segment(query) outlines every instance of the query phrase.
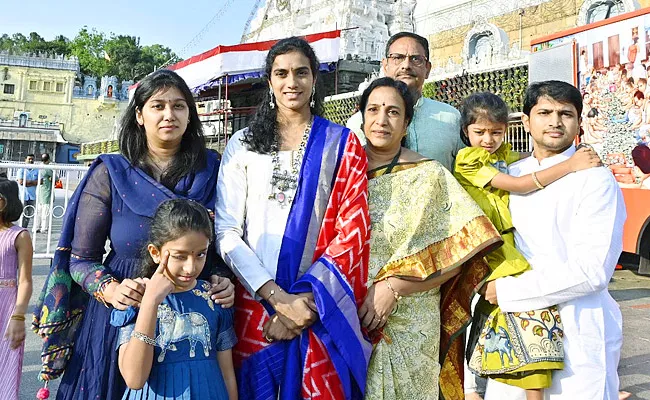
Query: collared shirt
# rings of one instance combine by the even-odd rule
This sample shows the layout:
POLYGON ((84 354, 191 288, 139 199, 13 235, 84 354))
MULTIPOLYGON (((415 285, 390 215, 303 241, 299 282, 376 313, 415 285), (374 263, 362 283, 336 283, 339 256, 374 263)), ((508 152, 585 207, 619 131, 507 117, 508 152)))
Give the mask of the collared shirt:
MULTIPOLYGON (((18 171, 16 180, 38 181, 38 169, 29 169, 23 168, 18 171)), ((36 186, 26 186, 24 193, 24 201, 31 201, 36 200, 36 186)), ((23 186, 24 185, 20 185, 21 191, 23 186)))
MULTIPOLYGON (((519 276, 497 279, 496 286, 499 305, 503 311, 522 312, 557 305, 564 325, 565 370, 554 372, 553 386, 545 391, 549 399, 617 399, 618 379, 616 371, 622 338, 622 319, 618 305, 608 292, 607 288, 622 250, 622 233, 626 215, 622 194, 610 170, 599 167, 572 173, 540 190, 527 195, 510 194, 510 205, 517 247, 529 262, 533 269, 519 276)), ((553 166, 567 159, 576 152, 572 146, 561 154, 538 161, 534 156, 510 165, 510 175, 521 176, 553 166)))
MULTIPOLYGON (((460 137, 460 112, 453 107, 447 104, 423 97, 419 98, 414 108, 414 117, 407 129, 406 147, 426 157, 437 161, 450 171, 453 171, 456 154, 465 146, 460 137)), ((362 129, 362 117, 361 112, 356 112, 345 125, 355 133, 364 146, 367 141, 362 129)))

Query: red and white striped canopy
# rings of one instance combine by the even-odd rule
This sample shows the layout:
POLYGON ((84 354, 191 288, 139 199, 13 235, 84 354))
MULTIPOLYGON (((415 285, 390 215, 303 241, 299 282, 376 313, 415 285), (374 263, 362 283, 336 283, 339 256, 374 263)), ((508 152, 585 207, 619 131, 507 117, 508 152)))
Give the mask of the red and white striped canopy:
MULTIPOLYGON (((246 43, 229 46, 220 45, 210 50, 173 65, 167 68, 179 74, 194 91, 199 91, 210 87, 214 81, 227 75, 230 83, 242 79, 262 75, 265 58, 269 50, 278 40, 271 40, 262 42, 246 43)), ((321 64, 336 62, 339 58, 340 30, 308 35, 304 37, 312 46, 321 64)))

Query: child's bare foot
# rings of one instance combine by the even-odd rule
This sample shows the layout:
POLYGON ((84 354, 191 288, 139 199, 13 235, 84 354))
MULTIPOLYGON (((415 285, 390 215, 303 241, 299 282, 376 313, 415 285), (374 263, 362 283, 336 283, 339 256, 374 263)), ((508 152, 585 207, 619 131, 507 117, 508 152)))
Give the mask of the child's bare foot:
POLYGON ((629 398, 630 396, 631 398, 631 393, 624 391, 619 391, 619 395, 618 399, 620 400, 624 400, 629 398))

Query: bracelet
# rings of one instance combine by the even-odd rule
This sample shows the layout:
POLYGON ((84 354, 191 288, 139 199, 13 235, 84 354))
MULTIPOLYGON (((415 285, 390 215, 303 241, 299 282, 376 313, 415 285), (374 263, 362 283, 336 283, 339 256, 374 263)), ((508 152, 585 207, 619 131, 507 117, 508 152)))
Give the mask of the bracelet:
POLYGON ((137 331, 133 331, 131 335, 131 337, 139 340, 147 344, 152 346, 156 346, 156 340, 142 333, 137 331))
POLYGON ((391 291, 396 301, 398 301, 402 299, 402 296, 395 290, 393 288, 387 277, 387 279, 385 281, 387 285, 387 286, 391 291))
POLYGON ((26 319, 24 314, 13 314, 10 316, 10 320, 23 321, 27 320, 26 319))
MULTIPOLYGON (((266 300, 267 302, 271 300, 269 299, 276 294, 276 290, 275 289, 271 289, 269 293, 269 295, 266 300)), ((283 289, 280 287, 278 287, 278 289, 277 293, 282 292, 283 292, 283 289)))
POLYGON ((96 300, 103 304, 106 308, 109 308, 109 305, 108 305, 104 296, 104 292, 107 286, 112 283, 115 282, 119 284, 119 283, 114 277, 110 277, 101 283, 97 291, 95 291, 94 296, 96 300))
POLYGON ((535 184, 540 190, 545 188, 545 186, 541 184, 536 175, 536 172, 532 172, 531 174, 533 181, 535 184))

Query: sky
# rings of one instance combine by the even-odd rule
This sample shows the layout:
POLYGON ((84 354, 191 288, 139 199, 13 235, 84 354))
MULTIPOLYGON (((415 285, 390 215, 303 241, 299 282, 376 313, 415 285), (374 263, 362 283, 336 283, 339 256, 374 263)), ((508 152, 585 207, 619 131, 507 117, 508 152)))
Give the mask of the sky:
POLYGON ((93 0, 0 0, 2 7, 0 14, 0 35, 6 34, 22 33, 27 36, 31 32, 37 32, 47 40, 52 40, 57 35, 61 34, 72 40, 84 25, 107 34, 113 33, 139 37, 141 45, 161 44, 170 48, 182 58, 187 58, 220 45, 230 45, 239 43, 247 20, 256 2, 255 0, 122 0, 99 1, 93 0), (197 40, 193 40, 219 11, 230 2, 224 12, 208 26, 207 31, 197 40))

